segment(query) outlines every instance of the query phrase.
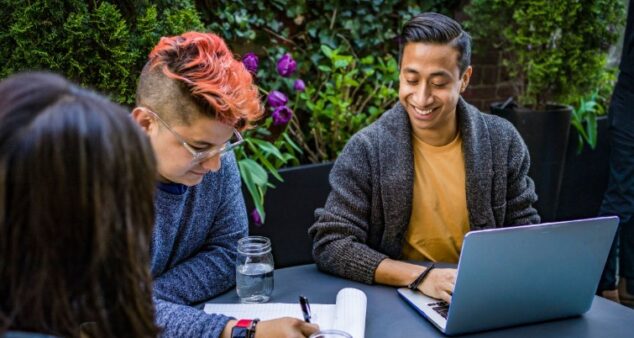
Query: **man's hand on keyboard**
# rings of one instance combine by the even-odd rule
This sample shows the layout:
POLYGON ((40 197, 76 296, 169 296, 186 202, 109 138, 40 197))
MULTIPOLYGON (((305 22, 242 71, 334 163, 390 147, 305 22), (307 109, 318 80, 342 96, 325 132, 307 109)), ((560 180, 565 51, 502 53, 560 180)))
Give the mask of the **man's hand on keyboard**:
POLYGON ((429 274, 418 288, 422 293, 430 297, 443 300, 448 303, 451 303, 451 298, 454 288, 456 279, 457 271, 456 269, 441 269, 437 268, 429 272, 429 274))

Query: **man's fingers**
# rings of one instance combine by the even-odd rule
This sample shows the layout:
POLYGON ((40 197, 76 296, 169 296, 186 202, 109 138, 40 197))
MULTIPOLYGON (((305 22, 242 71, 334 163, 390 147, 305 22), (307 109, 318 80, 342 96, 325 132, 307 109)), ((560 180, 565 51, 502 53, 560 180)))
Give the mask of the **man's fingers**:
POLYGON ((455 284, 452 282, 448 282, 443 284, 443 290, 448 292, 449 294, 453 293, 454 287, 455 289, 455 284))
POLYGON ((451 302, 451 295, 450 293, 446 291, 442 291, 440 294, 440 299, 450 304, 451 302))

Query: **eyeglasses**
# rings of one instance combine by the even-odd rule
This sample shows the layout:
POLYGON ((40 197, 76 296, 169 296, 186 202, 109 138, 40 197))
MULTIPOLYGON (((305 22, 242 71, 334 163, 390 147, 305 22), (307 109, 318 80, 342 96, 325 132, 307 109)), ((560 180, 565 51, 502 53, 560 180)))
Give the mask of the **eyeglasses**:
POLYGON ((158 114, 146 107, 138 107, 145 110, 150 113, 168 129, 183 146, 193 157, 192 162, 195 163, 199 163, 204 161, 217 155, 223 155, 242 144, 244 140, 241 134, 234 128, 233 131, 233 138, 220 146, 216 146, 206 150, 197 150, 185 140, 185 138, 173 130, 158 114))

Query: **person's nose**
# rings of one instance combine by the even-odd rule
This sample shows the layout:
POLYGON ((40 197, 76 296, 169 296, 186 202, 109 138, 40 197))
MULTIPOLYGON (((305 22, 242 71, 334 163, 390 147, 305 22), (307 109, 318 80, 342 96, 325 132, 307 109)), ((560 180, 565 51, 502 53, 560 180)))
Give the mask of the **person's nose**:
POLYGON ((431 86, 424 84, 422 84, 416 88, 413 96, 414 100, 414 104, 421 108, 427 107, 433 103, 433 96, 431 92, 431 86))
POLYGON ((221 165, 221 156, 218 154, 202 161, 200 164, 204 169, 209 171, 216 172, 220 169, 221 165))

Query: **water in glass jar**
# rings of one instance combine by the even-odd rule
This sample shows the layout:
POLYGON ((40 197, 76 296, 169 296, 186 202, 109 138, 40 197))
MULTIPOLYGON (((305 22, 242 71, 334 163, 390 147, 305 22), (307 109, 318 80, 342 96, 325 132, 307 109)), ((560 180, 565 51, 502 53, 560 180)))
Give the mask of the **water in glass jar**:
POLYGON ((242 303, 259 303, 266 302, 269 300, 273 290, 273 266, 269 264, 257 263, 252 263, 248 264, 238 265, 236 271, 236 289, 242 303))

